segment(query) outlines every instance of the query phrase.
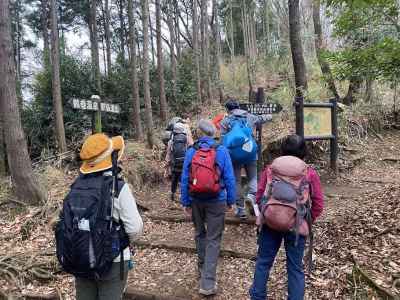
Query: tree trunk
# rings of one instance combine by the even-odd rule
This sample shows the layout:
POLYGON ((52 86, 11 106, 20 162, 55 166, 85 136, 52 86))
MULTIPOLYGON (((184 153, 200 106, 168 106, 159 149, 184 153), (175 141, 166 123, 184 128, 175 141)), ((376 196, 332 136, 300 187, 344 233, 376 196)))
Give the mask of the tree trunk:
POLYGON ((90 7, 89 26, 91 46, 92 69, 95 92, 99 95, 101 92, 101 80, 100 76, 99 55, 98 41, 97 20, 97 0, 90 0, 90 7))
POLYGON ((64 125, 63 110, 62 100, 61 93, 60 70, 60 64, 59 41, 58 30, 57 9, 56 0, 50 0, 51 7, 50 11, 51 29, 51 40, 52 74, 52 90, 53 102, 55 113, 56 130, 56 134, 58 145, 59 153, 63 153, 67 151, 67 146, 66 142, 64 125))
POLYGON ((270 28, 269 11, 269 0, 264 0, 264 10, 263 25, 264 23, 263 31, 264 39, 265 55, 267 56, 269 53, 270 32, 270 28))
POLYGON ((209 68, 209 61, 208 44, 208 19, 207 4, 208 0, 201 0, 200 13, 200 19, 201 53, 201 66, 200 70, 201 78, 202 100, 209 103, 211 95, 210 91, 209 68))
POLYGON ((339 95, 337 91, 330 67, 328 63, 323 56, 323 49, 324 51, 323 42, 322 29, 321 25, 320 14, 320 0, 314 0, 313 5, 313 18, 315 37, 315 48, 318 61, 324 78, 328 85, 328 87, 336 99, 339 99, 339 95))
POLYGON ((150 91, 149 65, 149 14, 148 16, 149 11, 149 7, 148 0, 141 0, 142 12, 143 39, 143 69, 144 91, 145 113, 146 117, 147 137, 148 146, 153 149, 154 141, 153 126, 152 107, 150 91))
MULTIPOLYGON (((21 23, 20 16, 19 11, 20 13, 21 5, 20 0, 17 0, 15 4, 16 4, 16 10, 15 8, 16 14, 15 13, 16 20, 15 24, 16 44, 16 58, 17 76, 17 80, 19 87, 21 83, 21 32, 21 23)), ((20 103, 20 109, 22 109, 22 103, 20 103)))
POLYGON ((307 89, 307 81, 306 68, 303 53, 301 35, 300 15, 299 6, 299 0, 288 0, 289 12, 289 30, 290 42, 292 57, 294 72, 295 76, 296 92, 296 96, 303 97, 304 93, 307 89))
POLYGON ((356 98, 355 97, 359 92, 361 84, 361 81, 357 79, 351 78, 349 84, 348 91, 346 95, 343 99, 343 104, 350 106, 351 105, 356 102, 356 98))
POLYGON ((231 61, 230 65, 231 69, 233 86, 236 86, 236 73, 234 61, 235 55, 235 47, 234 34, 233 15, 233 0, 230 0, 229 3, 229 14, 230 12, 229 19, 230 28, 229 33, 229 39, 226 40, 229 41, 230 39, 229 46, 231 57, 231 61))
POLYGON ((167 13, 166 11, 168 30, 169 28, 170 40, 170 60, 171 64, 172 84, 172 88, 173 102, 175 102, 177 98, 177 63, 175 53, 175 45, 177 50, 178 49, 176 37, 175 32, 176 27, 174 25, 173 15, 174 11, 174 7, 170 0, 168 0, 167 13))
POLYGON ((1 119, 1 113, 0 116, 0 176, 2 177, 7 175, 7 168, 6 149, 4 132, 4 124, 1 119))
POLYGON ((42 36, 44 45, 43 50, 43 65, 45 66, 49 65, 50 61, 50 47, 48 29, 48 0, 41 0, 41 24, 42 36))
POLYGON ((178 1, 176 0, 168 0, 171 6, 171 13, 173 12, 172 16, 171 17, 173 16, 174 25, 175 29, 175 34, 174 32, 175 39, 176 53, 178 61, 180 61, 181 55, 181 33, 179 25, 179 16, 180 12, 179 10, 178 1), (173 1, 173 4, 170 2, 173 1))
POLYGON ((104 5, 104 31, 105 35, 106 53, 107 69, 107 73, 108 77, 110 75, 112 71, 111 52, 111 44, 110 39, 111 35, 110 30, 110 15, 109 4, 108 0, 105 0, 104 5))
POLYGON ((214 68, 213 73, 213 77, 215 80, 217 86, 219 101, 222 104, 224 100, 223 92, 222 83, 220 75, 221 59, 221 41, 220 30, 218 6, 217 0, 212 0, 213 10, 213 28, 212 26, 214 43, 213 52, 214 61, 213 64, 214 68))
POLYGON ((234 59, 235 53, 235 48, 234 33, 233 16, 233 0, 230 0, 229 4, 230 4, 230 41, 231 62, 232 64, 234 59))
POLYGON ((249 17, 248 6, 247 7, 248 0, 242 0, 241 11, 242 25, 244 45, 244 49, 246 60, 246 65, 248 78, 249 90, 249 101, 255 100, 253 96, 254 95, 253 90, 253 85, 255 80, 255 76, 254 72, 255 62, 252 39, 252 35, 251 22, 249 17))
POLYGON ((370 79, 368 79, 366 80, 365 91, 365 98, 364 96, 365 102, 372 103, 374 99, 374 95, 373 90, 374 80, 370 79))
POLYGON ((36 204, 45 201, 46 197, 42 188, 36 180, 34 176, 21 123, 19 110, 17 102, 16 87, 16 77, 12 46, 10 13, 9 8, 9 0, 2 0, 0 3, 0 79, 0 109, 2 116, 3 123, 8 125, 4 129, 8 160, 12 179, 16 194, 20 199, 29 204, 36 204))
POLYGON ((124 1, 126 0, 119 0, 119 8, 118 6, 119 12, 120 31, 119 37, 120 41, 120 53, 122 60, 122 62, 125 62, 125 31, 124 12, 124 1))
POLYGON ((161 25, 161 13, 160 0, 155 0, 156 12, 156 29, 157 51, 157 68, 159 81, 160 113, 160 117, 162 121, 167 122, 167 108, 168 110, 165 92, 164 71, 164 65, 162 48, 161 25))
POLYGON ((137 66, 136 45, 135 22, 133 3, 134 0, 128 0, 128 9, 129 31, 129 35, 130 43, 129 41, 130 51, 130 57, 131 79, 131 83, 133 106, 132 121, 135 132, 134 138, 138 140, 143 140, 143 131, 140 114, 140 105, 139 88, 137 74, 137 66))
POLYGON ((155 65, 155 54, 154 37, 154 32, 151 19, 150 8, 149 9, 148 15, 149 17, 149 22, 150 40, 151 47, 152 61, 152 65, 156 66, 155 65))
POLYGON ((197 93, 197 102, 199 105, 202 101, 202 91, 201 87, 200 68, 200 57, 198 33, 199 32, 198 27, 198 17, 197 4, 197 0, 193 0, 192 3, 192 24, 193 34, 192 38, 193 50, 193 58, 195 70, 196 89, 197 93))
POLYGON ((210 36, 209 23, 208 4, 208 0, 206 0, 205 8, 204 21, 204 26, 205 26, 204 30, 205 36, 205 61, 206 81, 206 96, 208 101, 212 103, 212 93, 211 78, 210 57, 210 36))

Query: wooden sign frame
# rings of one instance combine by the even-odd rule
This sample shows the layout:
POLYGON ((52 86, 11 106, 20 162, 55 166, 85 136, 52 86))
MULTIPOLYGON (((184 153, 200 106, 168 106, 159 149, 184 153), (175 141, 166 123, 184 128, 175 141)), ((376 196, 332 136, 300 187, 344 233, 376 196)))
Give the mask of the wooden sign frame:
POLYGON ((330 164, 333 171, 337 172, 338 145, 338 134, 337 111, 337 99, 330 99, 329 102, 323 103, 304 103, 304 97, 295 97, 296 123, 296 134, 302 136, 306 141, 321 140, 330 140, 330 164), (330 109, 331 113, 331 133, 322 135, 305 135, 304 120, 304 108, 317 108, 330 109))

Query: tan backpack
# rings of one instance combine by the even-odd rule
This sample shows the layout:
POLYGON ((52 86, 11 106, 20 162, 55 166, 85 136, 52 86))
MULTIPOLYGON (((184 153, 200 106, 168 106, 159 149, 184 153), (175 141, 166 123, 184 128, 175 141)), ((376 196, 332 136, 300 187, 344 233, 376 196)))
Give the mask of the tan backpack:
POLYGON ((298 235, 308 236, 310 232, 311 221, 310 185, 308 177, 308 165, 302 160, 293 156, 283 156, 274 160, 270 167, 267 170, 267 185, 265 191, 265 196, 261 206, 261 214, 262 222, 272 229, 282 232, 292 231, 296 233, 296 243, 297 245, 298 235))

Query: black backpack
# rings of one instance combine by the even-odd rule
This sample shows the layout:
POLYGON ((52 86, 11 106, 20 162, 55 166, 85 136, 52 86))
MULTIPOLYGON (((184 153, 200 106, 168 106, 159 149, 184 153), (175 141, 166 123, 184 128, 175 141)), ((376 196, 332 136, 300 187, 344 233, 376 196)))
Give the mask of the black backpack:
POLYGON ((171 151, 172 155, 172 166, 174 170, 181 170, 183 167, 183 165, 187 148, 187 137, 185 133, 173 133, 172 140, 172 147, 171 151))
POLYGON ((112 217, 113 203, 111 198, 113 182, 117 188, 116 198, 125 181, 119 180, 116 185, 113 177, 95 173, 86 175, 81 174, 72 185, 69 193, 64 200, 63 208, 60 214, 60 220, 57 225, 55 232, 57 257, 63 269, 67 272, 79 277, 90 279, 99 279, 110 270, 114 259, 121 254, 121 266, 123 266, 123 250, 129 246, 129 239, 122 225, 124 224, 115 222, 112 217))

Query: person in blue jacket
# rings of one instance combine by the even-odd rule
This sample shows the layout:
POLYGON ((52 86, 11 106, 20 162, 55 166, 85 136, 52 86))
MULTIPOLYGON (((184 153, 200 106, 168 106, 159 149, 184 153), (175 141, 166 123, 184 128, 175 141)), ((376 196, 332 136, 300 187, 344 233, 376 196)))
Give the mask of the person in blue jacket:
POLYGON ((216 130, 211 121, 205 120, 200 120, 198 124, 198 136, 201 136, 196 143, 194 147, 189 148, 186 154, 181 179, 181 203, 183 207, 184 213, 187 217, 191 217, 195 228, 195 239, 198 258, 198 269, 200 277, 200 286, 199 293, 203 295, 212 295, 217 293, 216 274, 217 265, 224 228, 225 212, 231 210, 235 202, 236 191, 235 180, 232 164, 228 151, 224 146, 220 145, 216 147, 216 153, 215 162, 220 172, 220 190, 217 196, 199 199, 194 195, 189 193, 191 163, 196 151, 196 147, 201 148, 206 148, 215 147, 216 143, 214 137, 216 130))

